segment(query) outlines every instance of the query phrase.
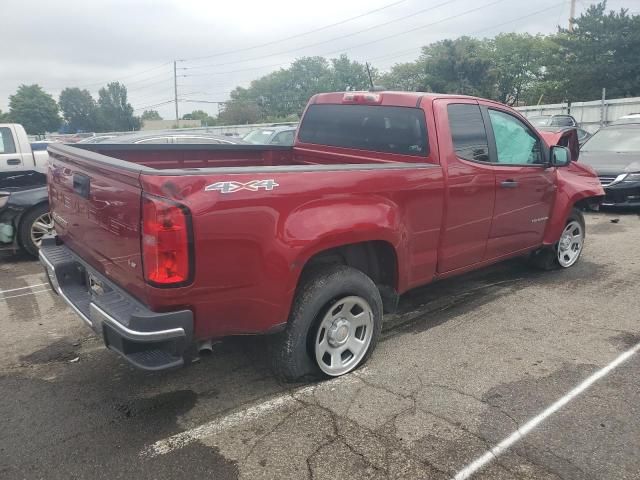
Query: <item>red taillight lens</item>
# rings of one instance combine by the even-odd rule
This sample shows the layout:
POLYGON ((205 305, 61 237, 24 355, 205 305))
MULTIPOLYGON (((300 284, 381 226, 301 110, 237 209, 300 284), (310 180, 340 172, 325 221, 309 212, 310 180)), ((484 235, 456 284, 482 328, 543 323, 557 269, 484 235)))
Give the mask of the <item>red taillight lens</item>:
POLYGON ((144 195, 142 202, 142 247, 144 275, 147 282, 161 286, 175 286, 189 282, 192 274, 191 241, 191 224, 189 212, 187 208, 171 201, 144 195))

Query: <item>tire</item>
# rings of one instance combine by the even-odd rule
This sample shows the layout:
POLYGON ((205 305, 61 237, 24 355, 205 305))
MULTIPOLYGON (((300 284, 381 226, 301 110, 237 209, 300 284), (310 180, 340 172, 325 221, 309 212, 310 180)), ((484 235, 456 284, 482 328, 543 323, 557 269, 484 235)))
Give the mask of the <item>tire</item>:
POLYGON ((18 229, 18 242, 25 251, 31 255, 37 257, 38 255, 41 238, 44 234, 53 232, 53 221, 51 218, 48 204, 44 203, 36 206, 27 211, 22 217, 18 229))
POLYGON ((322 377, 335 377, 351 372, 366 362, 377 345, 382 325, 382 300, 376 285, 368 276, 355 268, 339 265, 321 266, 305 274, 299 285, 285 330, 271 338, 270 353, 273 370, 279 378, 290 382, 322 377), (330 356, 322 355, 322 351, 330 356))
POLYGON ((547 247, 539 250, 533 253, 530 258, 530 263, 535 267, 544 270, 549 270, 569 268, 576 264, 581 256, 586 236, 585 221, 582 213, 578 209, 573 209, 565 223, 565 227, 559 241, 551 247, 547 247), (576 227, 573 231, 579 231, 581 235, 581 240, 577 250, 573 250, 574 244, 569 245, 574 252, 570 255, 566 247, 567 243, 564 239, 566 233, 570 226, 576 227))

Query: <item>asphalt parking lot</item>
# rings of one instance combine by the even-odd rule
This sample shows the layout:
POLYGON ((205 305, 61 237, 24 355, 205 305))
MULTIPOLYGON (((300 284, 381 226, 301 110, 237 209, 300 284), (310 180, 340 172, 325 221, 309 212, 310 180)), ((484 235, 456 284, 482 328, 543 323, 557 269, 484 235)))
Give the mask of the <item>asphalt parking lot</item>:
MULTIPOLYGON (((318 384, 286 385, 274 380, 265 363, 262 340, 236 337, 215 346, 213 353, 186 369, 151 375, 133 369, 105 348, 49 288, 38 263, 20 255, 2 254, 0 267, 0 479, 136 478, 161 479, 205 476, 216 479, 451 478, 586 379, 640 343, 640 217, 635 213, 601 212, 587 215, 587 241, 581 262, 569 271, 537 272, 516 260, 411 292, 402 299, 400 313, 386 318, 382 341, 369 364, 354 374, 318 384)), ((640 352, 609 372, 472 476, 489 479, 640 479, 640 352)))

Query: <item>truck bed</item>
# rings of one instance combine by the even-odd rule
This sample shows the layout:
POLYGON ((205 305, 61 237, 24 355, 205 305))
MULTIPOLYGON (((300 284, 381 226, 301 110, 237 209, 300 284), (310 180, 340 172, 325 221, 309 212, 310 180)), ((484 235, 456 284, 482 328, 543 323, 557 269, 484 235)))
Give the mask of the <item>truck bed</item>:
POLYGON ((372 155, 346 155, 341 152, 331 152, 320 149, 284 146, 238 145, 209 145, 107 144, 59 145, 50 146, 50 151, 70 159, 76 158, 93 163, 105 164, 140 172, 151 169, 157 171, 175 170, 164 174, 185 174, 184 170, 194 170, 218 168, 231 169, 239 167, 283 167, 279 170, 286 170, 290 167, 320 166, 376 164, 407 163, 408 156, 400 155, 390 159, 376 158, 372 155))

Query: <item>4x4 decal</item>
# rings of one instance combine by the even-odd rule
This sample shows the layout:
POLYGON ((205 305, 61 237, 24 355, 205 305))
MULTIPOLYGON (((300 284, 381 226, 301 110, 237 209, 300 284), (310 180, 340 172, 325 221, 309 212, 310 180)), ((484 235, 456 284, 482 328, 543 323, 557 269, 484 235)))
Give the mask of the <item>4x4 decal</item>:
POLYGON ((272 178, 267 180, 254 180, 244 183, 234 181, 218 182, 205 187, 205 191, 218 191, 222 193, 232 193, 243 190, 254 191, 258 191, 259 189, 263 189, 270 191, 279 186, 272 178))

